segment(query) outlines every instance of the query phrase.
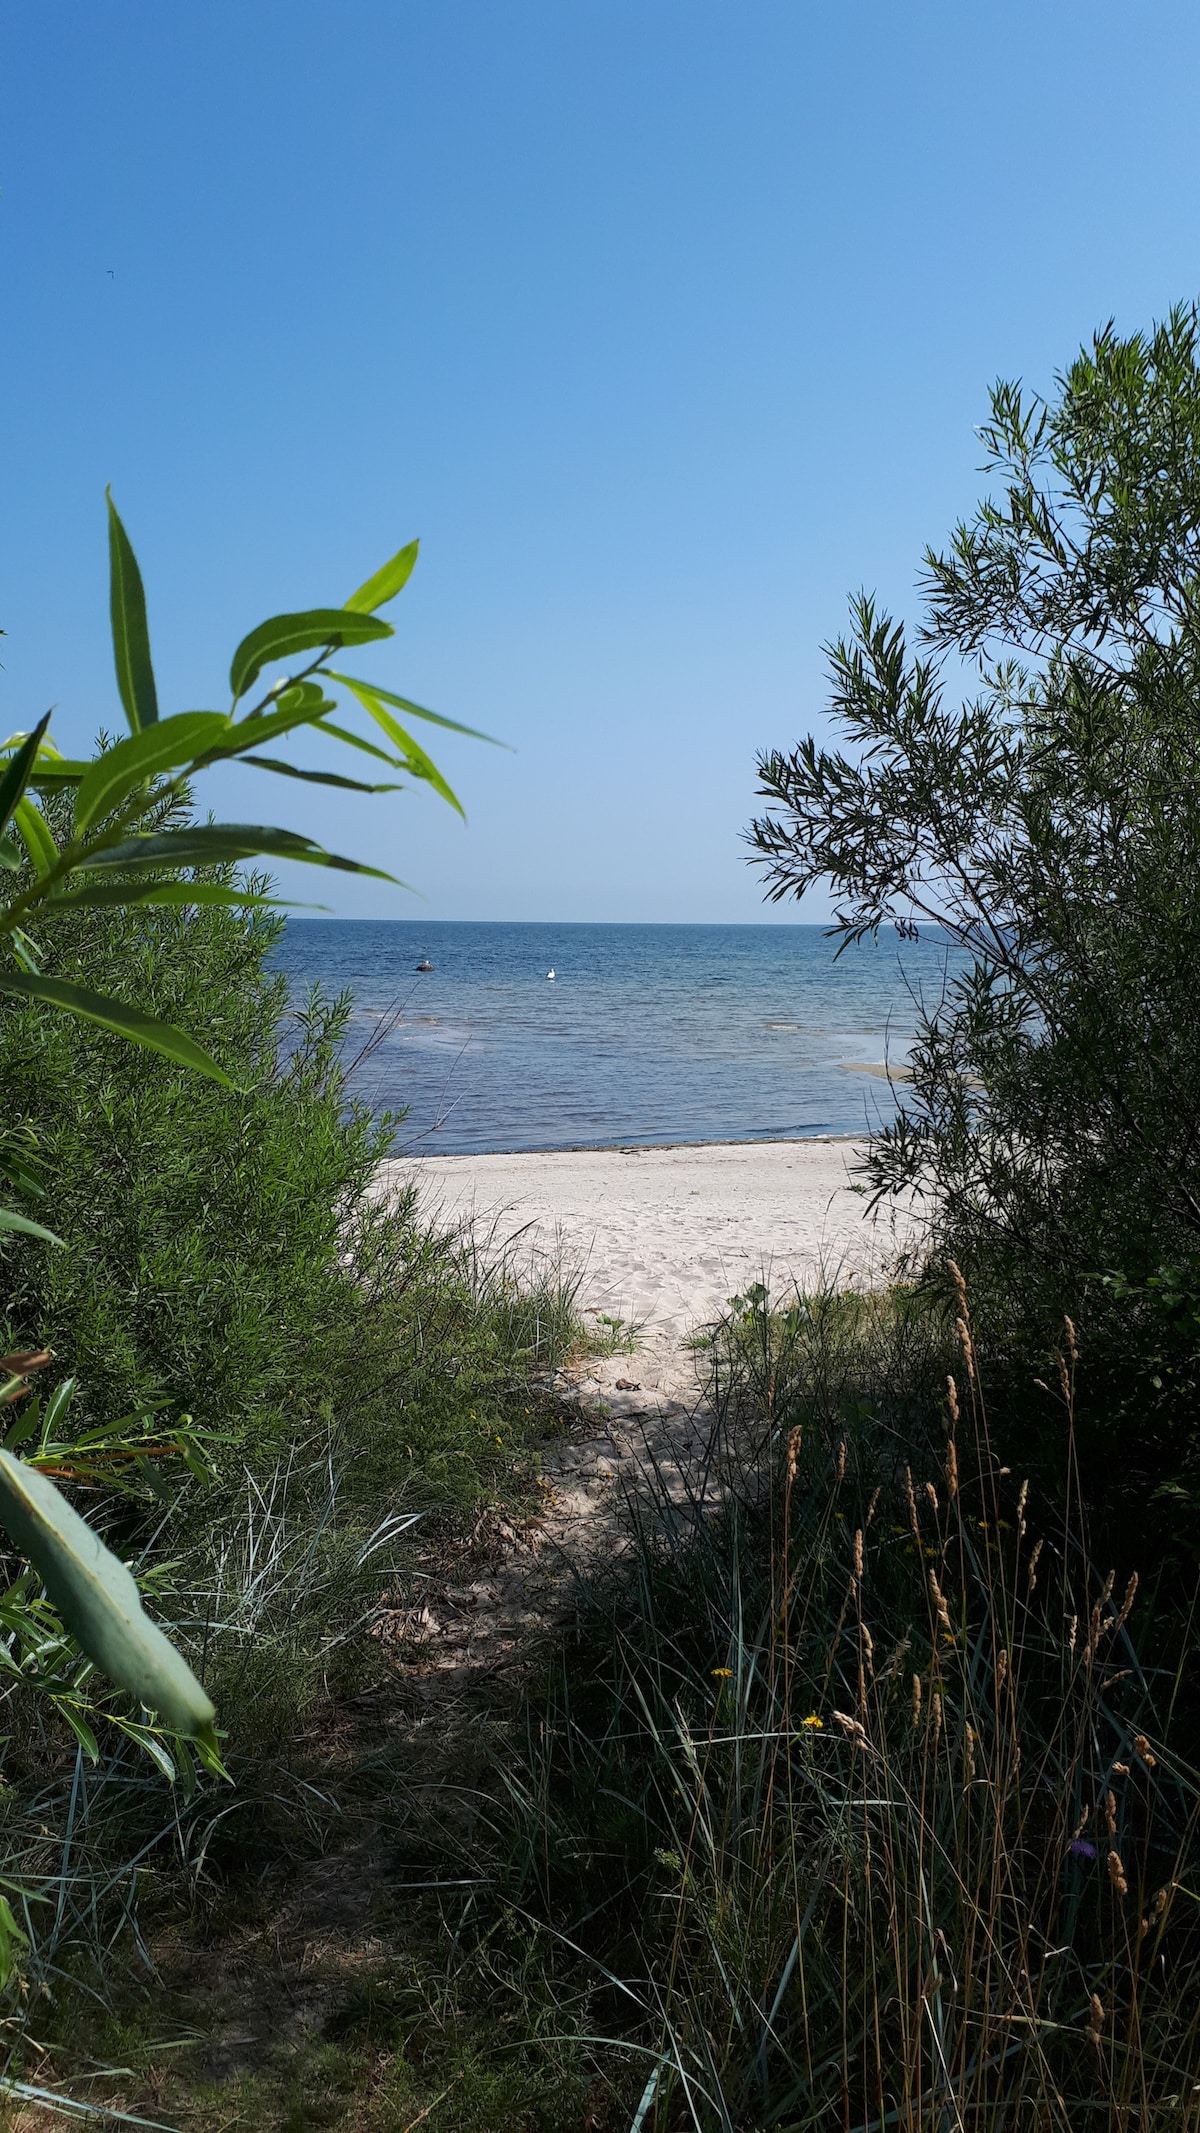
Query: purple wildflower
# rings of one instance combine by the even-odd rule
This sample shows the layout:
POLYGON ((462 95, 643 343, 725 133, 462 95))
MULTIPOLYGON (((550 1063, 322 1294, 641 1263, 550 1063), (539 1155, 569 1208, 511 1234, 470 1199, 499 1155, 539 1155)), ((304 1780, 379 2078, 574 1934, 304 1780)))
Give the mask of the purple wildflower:
POLYGON ((1095 1861, 1097 1857, 1096 1847, 1086 1839, 1076 1838, 1068 1847, 1069 1855, 1076 1858, 1095 1861))

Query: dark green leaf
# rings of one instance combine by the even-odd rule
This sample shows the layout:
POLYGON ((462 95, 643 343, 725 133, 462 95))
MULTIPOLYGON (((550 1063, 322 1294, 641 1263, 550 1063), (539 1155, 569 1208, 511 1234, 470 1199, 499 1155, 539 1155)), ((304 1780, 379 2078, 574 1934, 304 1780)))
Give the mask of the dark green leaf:
POLYGON ((378 700, 421 720, 451 731, 501 747, 508 746, 492 737, 435 713, 374 684, 357 680, 327 669, 327 678, 357 693, 362 690, 369 690, 378 700))
POLYGON ((360 644, 392 636, 392 627, 371 615, 363 615, 344 608, 314 610, 271 617, 244 638, 234 654, 229 677, 235 702, 250 688, 265 664, 307 650, 360 644))
POLYGON ((0 991, 42 1002, 68 1011, 231 1087, 233 1082, 206 1052, 182 1032, 122 1002, 92 992, 67 981, 4 970, 0 974, 0 991))
POLYGON ((295 906, 288 900, 251 892, 245 889, 185 879, 180 881, 95 882, 46 899, 43 909, 110 907, 145 905, 184 908, 201 905, 234 908, 265 907, 325 909, 321 906, 295 906))
POLYGON ((370 614, 394 598, 409 580, 418 557, 419 543, 414 540, 403 548, 365 582, 345 603, 347 610, 370 614))
POLYGON ((151 660, 143 583, 137 561, 111 497, 111 490, 106 490, 108 513, 110 557, 110 603, 114 657, 119 692, 131 731, 136 733, 155 722, 158 716, 156 690, 151 660))
POLYGON ((75 833, 80 834, 94 821, 110 815, 135 788, 164 771, 194 762, 216 748, 232 730, 232 720, 225 714, 201 711, 177 714, 123 740, 97 757, 81 782, 75 806, 75 833))
POLYGON ((172 1731, 215 1745, 215 1710, 187 1663, 144 1611, 135 1580, 124 1563, 110 1552, 47 1476, 0 1449, 0 1518, 20 1550, 32 1562, 61 1618, 88 1657, 111 1680, 156 1714, 172 1731))
POLYGON ((370 784, 333 774, 298 768, 280 760, 255 756, 245 756, 240 759, 249 765, 290 777, 360 793, 373 794, 396 791, 404 789, 394 783, 370 784))
POLYGON ((88 853, 86 864, 89 871, 111 867, 134 869, 141 867, 177 868, 221 865, 261 856, 327 866, 390 881, 395 877, 332 853, 298 833, 262 826, 220 824, 216 825, 190 825, 175 831, 149 833, 122 840, 119 844, 88 853))
POLYGON ((35 765, 29 779, 30 789, 39 790, 46 788, 52 791, 80 783, 92 766, 92 759, 68 759, 51 752, 42 756, 35 765))
POLYGON ((8 763, 0 780, 0 833, 6 830, 18 802, 22 797, 29 780, 32 767, 52 715, 48 713, 26 739, 8 763))

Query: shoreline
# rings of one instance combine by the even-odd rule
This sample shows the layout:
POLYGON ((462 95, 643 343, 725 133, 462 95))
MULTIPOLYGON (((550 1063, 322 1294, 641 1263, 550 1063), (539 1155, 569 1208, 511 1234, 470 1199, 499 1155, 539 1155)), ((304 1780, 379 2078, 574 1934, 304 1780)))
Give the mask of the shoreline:
POLYGON ((755 1149, 765 1147, 795 1148, 816 1144, 856 1143, 865 1146, 869 1137, 857 1130, 781 1137, 774 1135, 736 1140, 702 1140, 688 1141, 573 1143, 544 1148, 533 1148, 457 1151, 440 1149, 423 1154, 415 1149, 384 1159, 388 1163, 432 1160, 460 1162, 537 1159, 562 1155, 636 1155, 684 1150, 755 1149))

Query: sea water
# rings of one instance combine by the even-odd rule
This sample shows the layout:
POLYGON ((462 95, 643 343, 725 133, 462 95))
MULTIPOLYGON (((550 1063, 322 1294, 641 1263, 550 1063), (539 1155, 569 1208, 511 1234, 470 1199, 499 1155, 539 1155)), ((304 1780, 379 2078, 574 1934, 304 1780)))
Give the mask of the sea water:
POLYGON ((935 1001, 954 966, 953 950, 936 932, 911 943, 891 933, 840 954, 822 927, 807 925, 662 925, 290 920, 275 958, 297 1000, 315 983, 329 996, 351 989, 355 1003, 346 1050, 353 1094, 376 1109, 408 1110, 396 1146, 418 1154, 741 1141, 861 1132, 892 1114, 897 1095, 885 1076, 863 1069, 904 1066, 922 996, 935 1001))

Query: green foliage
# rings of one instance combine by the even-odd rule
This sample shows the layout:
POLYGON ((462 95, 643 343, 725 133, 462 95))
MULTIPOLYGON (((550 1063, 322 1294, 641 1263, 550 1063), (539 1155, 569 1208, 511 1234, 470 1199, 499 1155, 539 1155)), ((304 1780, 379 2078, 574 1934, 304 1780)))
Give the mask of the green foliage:
POLYGON ((157 1713, 167 1729, 198 1740, 216 1754, 215 1709, 189 1668, 159 1628, 146 1617, 134 1578, 38 1468, 0 1449, 0 1516, 15 1542, 39 1569, 47 1594, 64 1623, 110 1680, 133 1696, 137 1704, 157 1713))
MULTIPOLYGON (((853 635, 832 645, 832 710, 847 745, 828 751, 811 739, 759 762, 766 812, 751 831, 773 900, 831 881, 844 944, 889 924, 939 926, 966 955, 941 997, 920 1001, 919 1037, 896 1121, 874 1136, 869 1167, 877 1192, 915 1188, 933 1214, 936 1237, 968 1269, 981 1311, 1004 1342, 1043 1352, 1064 1309, 1080 1319, 1096 1387, 1104 1368, 1137 1382, 1136 1323, 1109 1273, 1140 1290, 1164 1268, 1190 1261, 1200 1240, 1200 777, 1200 372, 1197 311, 1182 308, 1147 336, 1102 331, 1068 368, 1050 402, 998 384, 981 435, 1000 490, 925 563, 921 649, 864 594, 855 604, 853 635)), ((1200 1435, 1180 1417, 1173 1449, 1146 1459, 1145 1481, 1195 1491, 1200 1435)))
POLYGON ((99 1422, 168 1399, 197 1412, 209 1428, 240 1436, 253 1424, 263 1442, 285 1424, 303 1426, 327 1392, 331 1332, 351 1309, 351 1275, 339 1262, 338 1238, 388 1141, 388 1130, 345 1102, 337 1061, 350 1003, 314 999, 290 1012, 284 979, 268 965, 282 920, 268 911, 215 905, 150 907, 140 904, 59 912, 40 929, 48 969, 81 973, 105 998, 141 1001, 166 1028, 200 1029, 222 1079, 201 1078, 168 1054, 143 1052, 134 1075, 120 1034, 23 1004, 0 1020, 0 1087, 7 1115, 22 1117, 36 1135, 42 1189, 38 1215, 67 1245, 65 1252, 15 1241, 6 1248, 5 1271, 10 1345, 53 1345, 63 1367, 81 1380, 81 1413, 99 1422))
MULTIPOLYGON (((233 656, 231 714, 187 712, 160 719, 142 577, 131 545, 109 493, 110 605, 116 676, 131 737, 87 764, 64 760, 49 738, 47 717, 29 734, 15 734, 0 752, 0 860, 14 881, 0 908, 0 936, 18 969, 0 969, 0 991, 28 1002, 37 1011, 54 1008, 233 1090, 224 1068, 186 1032, 123 994, 119 984, 106 994, 44 969, 48 948, 28 930, 53 917, 60 898, 76 914, 115 914, 148 901, 146 873, 176 898, 166 906, 184 926, 227 904, 233 879, 197 883, 190 903, 176 900, 185 875, 269 854, 359 872, 378 872, 322 850, 314 841, 277 827, 194 823, 187 805, 191 781, 212 763, 244 758, 257 768, 343 785, 348 781, 249 752, 302 727, 315 731, 333 704, 315 678, 334 649, 390 637, 392 627, 368 611, 395 596, 410 575, 416 552, 412 545, 366 581, 349 608, 325 608, 272 618, 247 634, 233 656), (298 675, 282 677, 236 721, 237 707, 266 661, 317 652, 298 675)), ((145 1618, 134 1582, 121 1563, 84 1526, 48 1478, 34 1471, 26 1476, 6 1453, 0 1518, 32 1561, 87 1657, 145 1700, 153 1688, 161 1693, 160 1717, 214 1747, 212 1706, 188 1669, 145 1618)), ((54 1233, 9 1210, 0 1226, 7 1238, 58 1245, 54 1233)), ((449 788, 414 744, 391 762, 433 782, 457 806, 449 788)), ((74 1080, 52 1092, 79 1101, 79 1082, 74 1080)), ((333 738, 361 747, 361 739, 333 728, 333 738)))

